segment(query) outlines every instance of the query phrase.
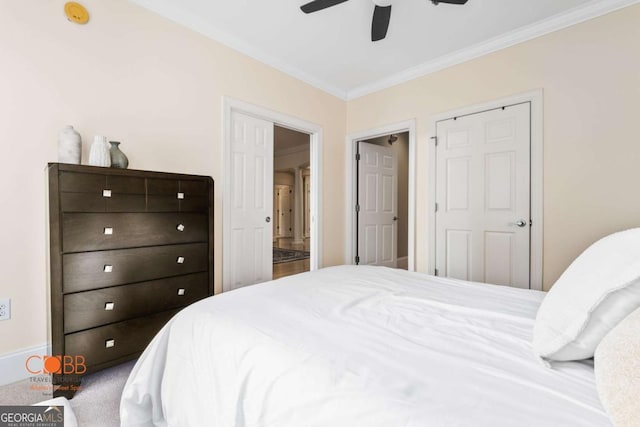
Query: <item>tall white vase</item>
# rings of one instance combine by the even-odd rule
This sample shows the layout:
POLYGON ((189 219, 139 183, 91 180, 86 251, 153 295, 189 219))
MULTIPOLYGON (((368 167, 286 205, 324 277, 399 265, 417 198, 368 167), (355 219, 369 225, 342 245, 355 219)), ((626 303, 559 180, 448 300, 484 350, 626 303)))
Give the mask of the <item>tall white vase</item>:
POLYGON ((106 136, 96 135, 91 146, 89 158, 89 165, 96 166, 106 167, 110 167, 111 163, 109 147, 106 136))
POLYGON ((58 160, 60 163, 81 164, 82 143, 80 134, 74 130, 73 126, 67 126, 62 129, 58 135, 58 160))

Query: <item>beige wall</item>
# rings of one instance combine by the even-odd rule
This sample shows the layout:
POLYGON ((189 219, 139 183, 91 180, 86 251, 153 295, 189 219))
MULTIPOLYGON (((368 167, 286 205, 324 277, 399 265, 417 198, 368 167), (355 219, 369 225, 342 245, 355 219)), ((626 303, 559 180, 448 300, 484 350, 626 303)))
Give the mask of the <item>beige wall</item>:
POLYGON ((56 134, 65 124, 72 124, 82 133, 86 158, 89 138, 98 133, 120 140, 133 168, 212 175, 216 182, 216 288, 221 289, 221 97, 227 95, 320 124, 324 132, 324 207, 323 247, 324 265, 340 264, 344 258, 344 178, 345 134, 415 117, 417 121, 417 268, 424 271, 427 257, 425 212, 428 121, 433 114, 537 88, 545 90, 545 273, 545 287, 549 287, 567 265, 585 246, 606 233, 640 224, 640 198, 636 196, 640 173, 640 143, 634 126, 640 115, 640 57, 636 43, 640 38, 640 6, 634 6, 609 15, 347 103, 123 0, 84 0, 93 18, 87 26, 70 25, 62 15, 63 0, 0 1, 0 132, 4 162, 0 174, 1 222, 0 249, 0 297, 12 297, 12 320, 0 323, 0 355, 46 341, 45 187, 43 171, 47 162, 56 161, 56 134))
POLYGON ((640 138, 636 128, 640 115, 640 4, 599 18, 361 98, 348 103, 347 131, 354 132, 415 117, 417 121, 417 268, 425 272, 428 254, 426 248, 426 202, 428 169, 427 148, 430 117, 434 114, 539 88, 544 89, 544 284, 547 290, 571 261, 593 241, 613 231, 640 226, 640 198, 637 191, 640 178, 640 138))
MULTIPOLYGON (((342 199, 344 173, 330 160, 343 157, 347 103, 123 0, 86 0, 82 2, 91 12, 91 20, 87 26, 72 25, 63 16, 63 0, 0 1, 0 133, 3 161, 0 176, 1 207, 0 212, 0 297, 12 297, 12 320, 0 322, 0 355, 46 342, 45 186, 44 175, 45 163, 57 161, 56 134, 64 125, 73 124, 82 133, 86 160, 90 138, 98 133, 120 141, 132 168, 211 175, 216 181, 215 255, 216 289, 221 289, 221 241, 222 96, 226 95, 317 123, 323 127, 325 168, 324 179, 325 199, 342 199)), ((323 228, 323 259, 325 265, 342 263, 344 211, 339 204, 324 204, 323 220, 332 226, 323 228)))
POLYGON ((397 198, 398 203, 397 214, 398 218, 397 225, 397 258, 408 257, 408 191, 409 147, 409 133, 405 132, 396 135, 398 139, 390 146, 388 143, 389 136, 384 136, 365 141, 374 144, 392 148, 398 161, 398 189, 397 198))

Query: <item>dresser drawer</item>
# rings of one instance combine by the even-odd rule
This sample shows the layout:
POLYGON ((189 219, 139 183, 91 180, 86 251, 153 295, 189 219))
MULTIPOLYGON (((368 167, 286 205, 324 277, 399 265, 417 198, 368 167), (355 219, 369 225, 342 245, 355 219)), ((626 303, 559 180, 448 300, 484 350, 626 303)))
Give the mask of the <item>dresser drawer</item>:
POLYGON ((172 310, 147 317, 130 320, 71 334, 65 336, 65 355, 79 355, 84 356, 87 367, 98 365, 105 362, 141 352, 149 343, 155 335, 179 310, 172 310))
POLYGON ((204 196, 208 195, 209 189, 208 182, 203 180, 180 180, 180 192, 184 193, 186 197, 187 196, 204 196))
POLYGON ((179 181, 177 180, 154 178, 147 179, 147 208, 149 212, 179 212, 179 201, 178 197, 179 189, 179 181))
POLYGON ((108 212, 146 212, 146 199, 145 195, 131 194, 111 193, 110 197, 106 198, 100 193, 60 193, 61 212, 85 212, 89 213, 108 212))
POLYGON ((120 176, 116 175, 109 175, 107 178, 107 188, 116 194, 139 194, 146 195, 146 179, 141 177, 120 176))
POLYGON ((109 213, 105 214, 91 213, 65 213, 62 218, 63 226, 62 240, 64 253, 135 247, 194 242, 203 242, 208 240, 208 218, 205 214, 173 213, 109 213))
POLYGON ((78 172, 60 172, 59 183, 61 192, 96 193, 102 195, 104 190, 109 190, 113 193, 130 194, 146 194, 146 188, 145 178, 137 177, 99 174, 78 172))
POLYGON ((62 212, 106 212, 107 200, 99 192, 88 193, 62 192, 64 193, 60 193, 60 208, 62 212))
POLYGON ((62 171, 59 176, 59 188, 61 192, 82 192, 84 193, 99 192, 107 188, 107 177, 101 174, 74 172, 70 172, 62 171))
POLYGON ((196 195, 187 197, 183 200, 180 200, 179 208, 180 212, 200 212, 207 213, 208 211, 209 200, 208 195, 204 196, 194 196, 196 195))
POLYGON ((147 197, 147 212, 179 212, 179 201, 175 195, 155 195, 149 194, 147 197))
POLYGON ((147 212, 199 212, 208 213, 209 198, 208 195, 183 195, 183 199, 178 199, 174 196, 149 195, 147 199, 147 212))
POLYGON ((149 212, 207 212, 209 200, 209 186, 207 181, 201 180, 179 180, 181 181, 162 179, 149 179, 147 184, 148 186, 148 193, 147 208, 149 212))
POLYGON ((64 295, 64 309, 65 317, 64 334, 91 328, 151 314, 188 305, 209 295, 209 275, 205 272, 134 284, 64 295))
POLYGON ((179 191, 179 180, 173 179, 151 178, 147 178, 147 194, 152 195, 163 195, 176 196, 179 191))
POLYGON ((145 178, 121 176, 107 176, 96 174, 68 172, 61 172, 60 177, 61 192, 60 196, 61 212, 146 212, 146 185, 145 178))
POLYGON ((199 180, 180 180, 180 192, 181 196, 180 203, 180 212, 207 212, 209 204, 209 186, 207 181, 199 180))
POLYGON ((151 247, 65 254, 62 258, 63 268, 62 272, 63 292, 69 293, 151 280, 199 272, 208 271, 209 258, 208 243, 159 246, 151 247))

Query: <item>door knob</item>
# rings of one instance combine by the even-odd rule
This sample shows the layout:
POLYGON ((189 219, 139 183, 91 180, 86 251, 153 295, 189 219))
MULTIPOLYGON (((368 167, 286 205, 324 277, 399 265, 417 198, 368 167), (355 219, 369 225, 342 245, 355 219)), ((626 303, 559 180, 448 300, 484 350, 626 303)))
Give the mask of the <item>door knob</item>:
POLYGON ((397 221, 398 219, 397 215, 396 217, 395 215, 393 218, 393 221, 397 221))
POLYGON ((265 220, 268 224, 271 220, 271 219, 268 215, 265 219, 265 220))
POLYGON ((526 221, 522 220, 520 220, 516 222, 516 224, 517 226, 522 228, 526 226, 526 221))

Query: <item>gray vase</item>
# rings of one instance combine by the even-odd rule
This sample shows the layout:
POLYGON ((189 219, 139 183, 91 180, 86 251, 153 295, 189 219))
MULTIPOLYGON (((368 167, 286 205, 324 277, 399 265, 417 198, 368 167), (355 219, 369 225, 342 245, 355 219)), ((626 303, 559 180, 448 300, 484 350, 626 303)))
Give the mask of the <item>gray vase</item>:
POLYGON ((129 162, 127 157, 119 148, 120 142, 116 141, 108 141, 111 145, 110 149, 111 167, 116 168, 127 169, 129 162))

